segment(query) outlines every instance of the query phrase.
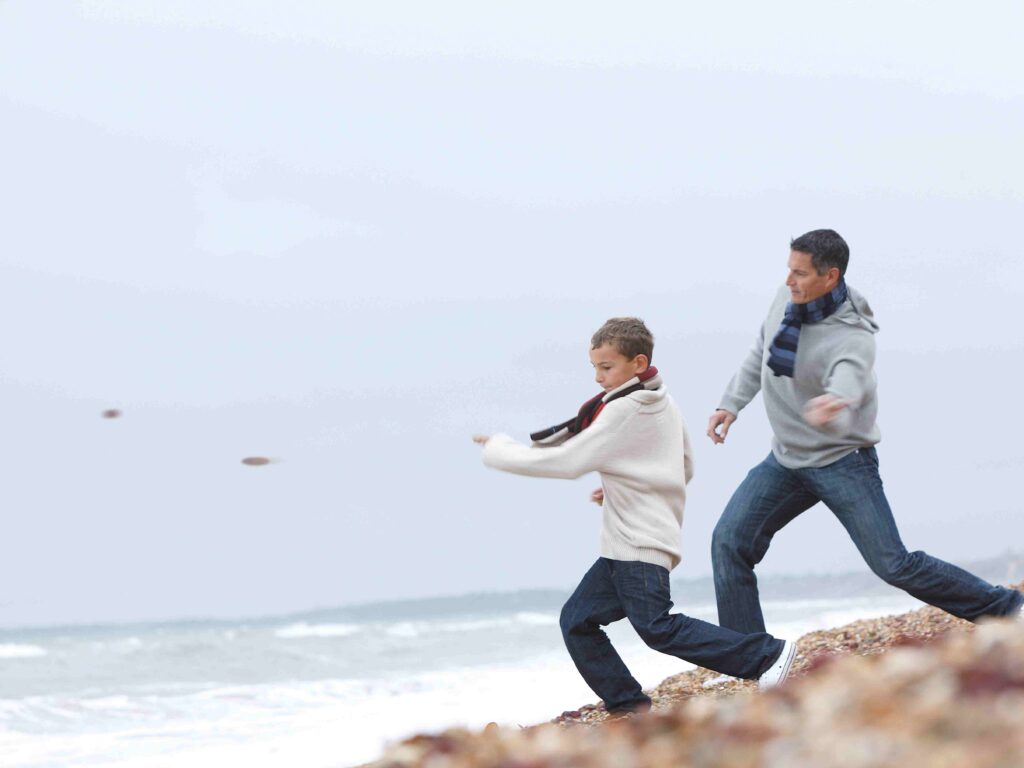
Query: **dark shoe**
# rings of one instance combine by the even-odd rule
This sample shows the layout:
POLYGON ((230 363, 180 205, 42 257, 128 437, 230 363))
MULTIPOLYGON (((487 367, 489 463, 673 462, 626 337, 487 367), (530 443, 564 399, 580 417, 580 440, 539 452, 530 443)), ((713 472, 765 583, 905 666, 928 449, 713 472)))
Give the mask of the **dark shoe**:
POLYGON ((651 710, 652 704, 650 700, 633 702, 608 710, 608 719, 620 719, 646 713, 651 710))

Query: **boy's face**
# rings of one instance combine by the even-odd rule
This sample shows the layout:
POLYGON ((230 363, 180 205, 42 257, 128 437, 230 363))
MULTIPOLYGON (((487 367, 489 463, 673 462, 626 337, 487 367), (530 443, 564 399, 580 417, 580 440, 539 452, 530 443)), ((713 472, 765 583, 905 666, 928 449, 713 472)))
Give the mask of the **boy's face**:
POLYGON ((631 359, 622 354, 614 345, 604 344, 600 347, 590 349, 590 358, 595 370, 595 381, 607 392, 620 386, 630 379, 645 371, 649 364, 648 359, 645 355, 640 354, 631 359))

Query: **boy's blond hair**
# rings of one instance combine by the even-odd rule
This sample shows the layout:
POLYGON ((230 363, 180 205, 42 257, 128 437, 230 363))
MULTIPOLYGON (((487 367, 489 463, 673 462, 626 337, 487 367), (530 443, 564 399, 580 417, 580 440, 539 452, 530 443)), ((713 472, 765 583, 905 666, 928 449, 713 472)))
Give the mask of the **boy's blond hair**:
POLYGON ((596 349, 605 344, 613 345, 619 353, 630 359, 634 358, 640 354, 645 355, 650 363, 653 355, 654 337, 641 319, 633 317, 620 317, 607 320, 593 335, 591 341, 592 348, 596 349))

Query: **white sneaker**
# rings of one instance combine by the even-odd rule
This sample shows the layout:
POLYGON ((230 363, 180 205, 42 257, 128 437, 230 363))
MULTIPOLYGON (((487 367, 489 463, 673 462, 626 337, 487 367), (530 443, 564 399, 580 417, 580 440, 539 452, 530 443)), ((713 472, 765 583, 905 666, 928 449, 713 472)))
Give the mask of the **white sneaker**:
POLYGON ((771 688, 781 684, 787 678, 796 655, 797 647, 795 641, 786 640, 779 657, 767 671, 762 674, 758 680, 759 689, 771 688))

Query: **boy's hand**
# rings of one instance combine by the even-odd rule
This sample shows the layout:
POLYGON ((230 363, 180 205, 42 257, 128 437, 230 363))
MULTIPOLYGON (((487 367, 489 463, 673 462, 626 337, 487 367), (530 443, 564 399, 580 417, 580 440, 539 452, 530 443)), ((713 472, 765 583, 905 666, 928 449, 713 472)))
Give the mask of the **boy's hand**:
POLYGON ((477 434, 472 436, 472 440, 476 443, 483 446, 489 441, 490 437, 485 435, 477 434))
POLYGON ((806 422, 815 427, 821 427, 833 421, 843 409, 848 406, 848 402, 829 394, 825 394, 809 401, 805 407, 803 415, 806 422))
POLYGON ((717 409, 711 416, 708 423, 707 435, 715 445, 724 443, 731 424, 736 421, 737 415, 729 411, 722 409, 717 409))
POLYGON ((593 502, 599 505, 603 505, 604 496, 604 492, 603 487, 592 492, 590 499, 593 502))

